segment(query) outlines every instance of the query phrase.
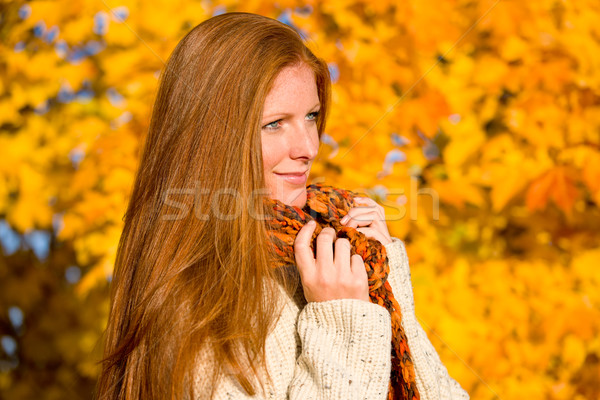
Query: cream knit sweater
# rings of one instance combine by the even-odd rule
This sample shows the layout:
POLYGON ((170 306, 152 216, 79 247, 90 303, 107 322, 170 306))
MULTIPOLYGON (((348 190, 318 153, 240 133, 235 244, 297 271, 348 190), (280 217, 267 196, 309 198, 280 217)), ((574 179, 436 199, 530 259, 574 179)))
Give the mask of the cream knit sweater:
MULTIPOLYGON (((386 400, 391 370, 391 316, 383 306, 354 299, 344 299, 306 303, 301 287, 294 297, 290 297, 281 289, 286 300, 275 328, 266 341, 267 366, 275 385, 266 385, 266 393, 259 396, 249 397, 232 377, 226 376, 220 381, 215 400, 261 399, 326 400, 386 400)), ((403 242, 395 237, 392 242, 385 245, 390 267, 389 281, 402 312, 402 325, 405 331, 415 366, 416 381, 422 400, 439 399, 469 399, 468 395, 448 373, 415 316, 413 295, 408 260, 403 242)), ((195 385, 198 394, 208 393, 205 368, 201 361, 197 370, 195 385)))

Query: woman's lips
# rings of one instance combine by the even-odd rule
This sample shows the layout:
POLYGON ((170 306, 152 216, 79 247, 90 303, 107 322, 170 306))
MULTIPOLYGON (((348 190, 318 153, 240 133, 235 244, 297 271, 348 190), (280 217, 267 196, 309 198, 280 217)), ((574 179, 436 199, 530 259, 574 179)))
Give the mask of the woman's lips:
POLYGON ((306 172, 304 173, 285 173, 287 174, 274 173, 277 175, 287 182, 297 185, 303 185, 305 184, 307 180, 307 176, 306 172))

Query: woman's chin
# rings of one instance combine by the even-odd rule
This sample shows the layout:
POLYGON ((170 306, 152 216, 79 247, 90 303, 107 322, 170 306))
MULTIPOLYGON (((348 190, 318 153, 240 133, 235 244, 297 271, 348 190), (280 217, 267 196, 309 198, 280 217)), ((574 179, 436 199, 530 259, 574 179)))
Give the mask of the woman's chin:
POLYGON ((302 208, 305 206, 307 199, 306 193, 305 191, 303 195, 301 198, 297 198, 292 204, 292 206, 296 206, 300 208, 302 208))
POLYGON ((294 206, 301 208, 306 204, 307 199, 307 195, 306 188, 299 188, 301 189, 294 190, 289 192, 284 195, 284 200, 280 200, 287 205, 294 206))

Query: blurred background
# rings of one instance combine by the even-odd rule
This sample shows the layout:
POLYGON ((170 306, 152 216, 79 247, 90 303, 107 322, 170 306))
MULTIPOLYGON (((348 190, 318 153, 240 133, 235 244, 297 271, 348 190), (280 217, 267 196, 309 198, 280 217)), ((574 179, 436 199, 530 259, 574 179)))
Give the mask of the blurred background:
POLYGON ((309 47, 329 64, 334 84, 333 109, 312 178, 347 189, 365 191, 385 205, 391 234, 405 241, 409 255, 418 317, 452 376, 476 399, 600 399, 600 210, 600 4, 596 1, 381 0, 279 1, 182 1, 72 0, 68 1, 1 1, 0 27, 0 397, 6 399, 89 399, 98 373, 99 339, 107 318, 109 284, 124 213, 150 114, 160 70, 179 39, 200 22, 222 12, 245 11, 270 16, 296 28, 307 40, 309 47))

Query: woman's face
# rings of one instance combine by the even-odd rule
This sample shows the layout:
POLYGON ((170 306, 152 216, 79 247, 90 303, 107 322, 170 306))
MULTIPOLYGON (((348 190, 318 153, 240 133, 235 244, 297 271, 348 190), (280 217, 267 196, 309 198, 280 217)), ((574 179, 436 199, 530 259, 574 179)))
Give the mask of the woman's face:
POLYGON ((286 204, 302 207, 306 202, 306 182, 312 163, 318 152, 319 140, 316 122, 320 105, 314 74, 311 68, 303 64, 284 68, 275 79, 274 85, 265 100, 261 124, 262 151, 265 180, 271 198, 279 200, 286 204))

